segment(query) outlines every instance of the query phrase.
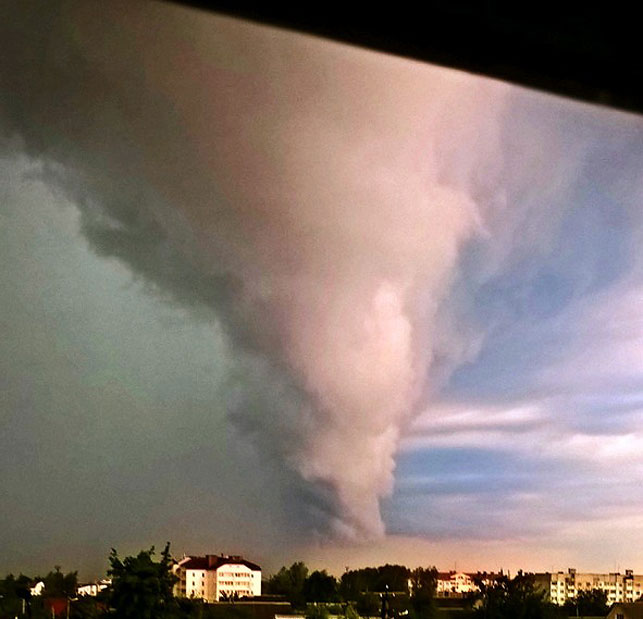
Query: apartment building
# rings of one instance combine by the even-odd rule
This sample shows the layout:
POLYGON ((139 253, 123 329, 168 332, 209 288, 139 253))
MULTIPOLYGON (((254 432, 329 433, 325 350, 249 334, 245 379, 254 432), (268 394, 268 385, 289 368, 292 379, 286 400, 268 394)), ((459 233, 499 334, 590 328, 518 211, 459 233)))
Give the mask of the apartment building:
POLYGON ((474 579, 478 579, 485 584, 491 584, 498 576, 492 573, 469 573, 451 571, 447 572, 439 572, 437 577, 436 588, 436 597, 463 597, 479 590, 474 579))
POLYGON ((221 555, 206 555, 204 556, 185 556, 173 566, 173 572, 179 579, 174 588, 174 596, 201 599, 207 602, 214 602, 222 600, 247 598, 261 595, 261 567, 239 556, 221 555))
POLYGON ((607 604, 634 602, 643 596, 643 575, 635 575, 632 570, 627 570, 623 573, 618 572, 608 573, 582 573, 570 567, 567 572, 545 573, 536 574, 536 581, 539 586, 548 593, 550 599, 553 603, 563 605, 567 600, 572 600, 581 592, 596 589, 607 592, 607 604))

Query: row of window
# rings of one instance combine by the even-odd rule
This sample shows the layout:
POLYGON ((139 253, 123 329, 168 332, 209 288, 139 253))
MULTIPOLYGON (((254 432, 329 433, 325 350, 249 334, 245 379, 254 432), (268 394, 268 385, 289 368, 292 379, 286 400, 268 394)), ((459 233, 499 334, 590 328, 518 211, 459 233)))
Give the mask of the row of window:
MULTIPOLYGON (((590 589, 595 588, 614 589, 618 589, 622 588, 631 590, 635 588, 640 590, 642 586, 640 583, 633 584, 627 583, 625 586, 620 583, 605 583, 601 582, 592 584, 588 583, 585 586, 581 584, 577 585, 576 587, 572 586, 568 586, 566 590, 572 591, 577 589, 582 590, 583 588, 590 589)), ((562 591, 565 587, 559 584, 558 589, 562 591)), ((555 591, 556 587, 556 584, 552 584, 551 586, 555 591)))
POLYGON ((219 586, 235 586, 233 585, 242 586, 250 586, 251 583, 248 581, 237 582, 227 580, 229 581, 219 581, 219 586))
POLYGON ((219 572, 219 577, 226 578, 230 578, 234 577, 239 578, 254 578, 255 574, 250 573, 246 572, 231 572, 229 573, 225 572, 221 572, 220 574, 219 572))

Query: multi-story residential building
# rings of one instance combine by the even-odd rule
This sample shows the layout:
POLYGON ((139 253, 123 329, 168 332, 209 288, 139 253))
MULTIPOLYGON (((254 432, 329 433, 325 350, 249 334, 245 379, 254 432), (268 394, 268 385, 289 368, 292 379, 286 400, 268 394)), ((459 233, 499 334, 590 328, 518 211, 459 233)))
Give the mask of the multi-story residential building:
POLYGON ((186 556, 175 564, 173 571, 179 580, 174 588, 174 596, 202 599, 208 602, 219 601, 223 599, 255 597, 261 595, 261 568, 257 565, 238 556, 218 555, 206 555, 204 556, 186 556))
POLYGON ((96 582, 86 584, 78 585, 77 591, 77 595, 82 596, 96 596, 100 592, 104 590, 110 586, 113 580, 110 579, 103 579, 96 582))
POLYGON ((619 572, 607 573, 581 573, 570 567, 567 572, 545 573, 536 574, 536 581, 539 586, 548 593, 550 601, 561 606, 568 600, 572 600, 581 592, 596 589, 607 592, 607 604, 634 602, 643 596, 643 575, 635 575, 632 570, 625 570, 624 575, 619 572))
POLYGON ((496 579, 497 575, 492 573, 468 573, 452 571, 448 572, 439 572, 437 577, 436 588, 436 595, 439 597, 462 597, 479 590, 475 581, 478 580, 486 584, 490 584, 496 579))

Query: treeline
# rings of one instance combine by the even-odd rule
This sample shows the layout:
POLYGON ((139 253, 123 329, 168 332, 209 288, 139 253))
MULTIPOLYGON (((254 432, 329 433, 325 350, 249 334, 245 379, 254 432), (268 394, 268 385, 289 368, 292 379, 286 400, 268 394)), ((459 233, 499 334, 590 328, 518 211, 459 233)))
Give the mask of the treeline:
POLYGON ((387 594, 387 601, 392 613, 405 611, 412 617, 428 617, 432 615, 437 579, 437 571, 436 567, 411 569, 401 565, 387 565, 347 571, 338 579, 323 570, 310 572, 303 562, 297 562, 288 567, 283 567, 265 583, 264 593, 282 595, 296 609, 306 609, 311 604, 340 604, 342 608, 353 607, 358 614, 365 616, 380 615, 383 594, 387 594))
MULTIPOLYGON (((157 562, 153 548, 122 560, 114 549, 109 557, 112 585, 95 597, 77 597, 77 571, 63 574, 59 567, 42 578, 9 575, 0 581, 0 619, 49 619, 53 617, 75 619, 257 619, 256 609, 242 604, 206 604, 199 600, 175 598, 172 591, 177 578, 171 573, 173 563, 167 543, 157 562), (40 595, 31 595, 31 589, 39 581, 45 583, 40 595)), ((330 614, 348 619, 377 616, 389 619, 435 619, 447 616, 436 602, 437 571, 435 567, 411 569, 401 565, 387 565, 346 571, 338 580, 324 570, 310 571, 304 563, 298 562, 283 568, 264 582, 263 593, 285 600, 310 619, 325 619, 330 614)), ((514 578, 501 574, 489 582, 482 573, 476 581, 479 591, 460 601, 456 614, 461 619, 559 619, 575 616, 605 616, 608 610, 605 592, 597 590, 579 593, 577 599, 560 608, 548 602, 546 592, 536 586, 534 576, 520 572, 514 578)))
MULTIPOLYGON (((296 608, 323 618, 326 610, 341 615, 341 609, 352 609, 359 617, 380 616, 384 596, 386 596, 387 618, 429 619, 451 616, 448 610, 440 609, 436 596, 437 574, 436 567, 411 569, 401 565, 387 565, 347 571, 338 580, 324 570, 310 572, 305 564, 298 561, 289 567, 283 567, 265 583, 264 590, 269 593, 282 595, 296 608)), ((607 594, 601 590, 584 591, 561 607, 549 602, 547 592, 536 585, 535 575, 519 572, 513 579, 505 574, 495 575, 491 580, 487 574, 479 573, 473 580, 480 590, 458 600, 458 606, 451 611, 462 619, 566 619, 570 617, 604 617, 608 614, 607 594)))
POLYGON ((475 596, 475 616, 480 618, 505 619, 562 619, 570 617, 605 617, 609 611, 606 592, 597 589, 579 592, 575 599, 566 602, 563 607, 550 603, 546 592, 535 585, 535 576, 520 572, 513 578, 503 574, 490 584, 477 580, 479 591, 475 596))
POLYGON ((0 619, 28 616, 37 619, 43 618, 51 619, 52 611, 61 608, 66 612, 67 601, 75 597, 78 585, 77 572, 72 572, 64 574, 60 571, 60 567, 56 566, 54 571, 50 571, 47 575, 30 577, 21 573, 17 578, 10 574, 0 581, 0 619), (38 581, 44 584, 41 596, 31 596, 31 589, 38 581))

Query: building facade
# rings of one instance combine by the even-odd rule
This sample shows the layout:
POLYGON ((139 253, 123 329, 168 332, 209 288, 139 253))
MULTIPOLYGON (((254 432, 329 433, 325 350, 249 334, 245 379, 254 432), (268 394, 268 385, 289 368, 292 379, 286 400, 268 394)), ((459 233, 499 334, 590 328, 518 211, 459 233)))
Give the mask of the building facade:
POLYGON ((261 568, 257 565, 238 556, 220 555, 207 555, 203 556, 186 556, 174 565, 173 572, 178 577, 178 581, 174 588, 174 596, 200 599, 210 603, 222 600, 249 598, 261 595, 261 568))
POLYGON ((96 582, 79 585, 77 589, 77 596, 96 596, 102 591, 108 588, 112 583, 112 579, 103 579, 96 582))
POLYGON ((643 575, 635 575, 632 570, 626 570, 623 574, 619 572, 609 573, 581 573, 570 567, 567 572, 545 573, 536 574, 536 581, 539 586, 548 593, 550 601, 561 606, 567 601, 574 599, 579 593, 596 589, 603 591, 607 594, 607 604, 635 602, 643 596, 643 575))
POLYGON ((464 597, 469 594, 476 592, 480 589, 476 584, 476 579, 486 584, 490 584, 496 580, 497 575, 492 573, 468 573, 451 571, 449 572, 439 572, 437 577, 436 588, 436 597, 464 597))

